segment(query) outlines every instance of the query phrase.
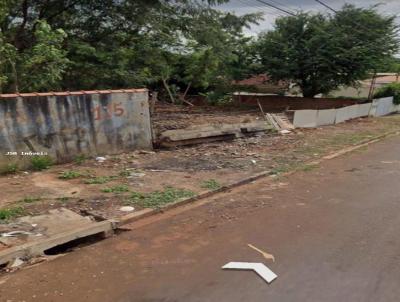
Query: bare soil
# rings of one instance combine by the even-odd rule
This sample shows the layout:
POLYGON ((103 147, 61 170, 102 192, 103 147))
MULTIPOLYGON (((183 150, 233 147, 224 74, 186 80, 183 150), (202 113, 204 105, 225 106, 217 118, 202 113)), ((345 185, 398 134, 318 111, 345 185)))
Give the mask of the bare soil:
MULTIPOLYGON (((124 214, 118 210, 122 205, 130 204, 139 210, 141 206, 132 202, 132 192, 147 193, 161 191, 167 187, 189 190, 195 194, 213 188, 206 188, 205 182, 212 182, 218 185, 225 185, 261 171, 270 171, 273 175, 295 169, 305 170, 312 169, 304 163, 345 147, 353 145, 365 140, 392 130, 400 130, 400 115, 381 118, 366 118, 354 120, 338 125, 306 130, 297 130, 287 135, 267 134, 240 140, 209 143, 170 150, 158 150, 154 152, 136 151, 115 156, 106 156, 106 160, 101 163, 93 159, 87 159, 82 164, 72 163, 54 166, 44 171, 38 172, 24 171, 0 177, 0 208, 22 207, 25 214, 38 214, 52 208, 65 207, 80 213, 90 213, 106 218, 115 217, 124 214), (63 172, 75 172, 81 175, 73 179, 59 179, 63 172), (107 180, 103 183, 88 184, 87 181, 102 178, 107 180), (114 189, 109 193, 103 192, 104 189, 114 189), (122 192, 115 192, 122 187, 122 192)), ((218 123, 251 121, 260 118, 259 112, 221 111, 192 112, 199 109, 190 109, 183 112, 169 107, 170 112, 161 119, 161 111, 155 114, 154 121, 155 128, 159 131, 176 127, 184 128, 194 124, 218 123)))

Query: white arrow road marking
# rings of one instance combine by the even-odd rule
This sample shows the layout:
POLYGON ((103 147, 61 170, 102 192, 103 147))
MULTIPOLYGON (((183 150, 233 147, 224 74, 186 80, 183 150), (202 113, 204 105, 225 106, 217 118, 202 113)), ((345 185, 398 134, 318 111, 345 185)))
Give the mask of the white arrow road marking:
POLYGON ((230 262, 228 263, 222 267, 222 269, 226 269, 247 270, 253 270, 264 279, 267 283, 271 283, 273 280, 277 278, 277 275, 268 268, 268 267, 261 263, 240 262, 230 262))

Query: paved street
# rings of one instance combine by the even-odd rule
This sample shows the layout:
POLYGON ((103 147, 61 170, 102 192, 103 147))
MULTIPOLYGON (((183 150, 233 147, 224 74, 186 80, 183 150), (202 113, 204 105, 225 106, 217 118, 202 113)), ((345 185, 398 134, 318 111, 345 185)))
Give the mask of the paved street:
POLYGON ((78 250, 56 259, 0 278, 0 301, 97 301, 128 302, 132 301, 163 302, 180 301, 184 302, 255 301, 296 302, 322 301, 381 302, 400 301, 400 257, 400 137, 394 137, 340 158, 326 162, 317 169, 300 172, 289 177, 272 181, 265 179, 217 196, 213 202, 204 202, 202 206, 176 210, 140 222, 115 237, 78 250), (278 278, 270 286, 252 272, 224 271, 219 268, 230 261, 263 262, 277 274, 278 278), (258 253, 248 247, 248 243, 275 255, 276 263, 266 260, 258 253))

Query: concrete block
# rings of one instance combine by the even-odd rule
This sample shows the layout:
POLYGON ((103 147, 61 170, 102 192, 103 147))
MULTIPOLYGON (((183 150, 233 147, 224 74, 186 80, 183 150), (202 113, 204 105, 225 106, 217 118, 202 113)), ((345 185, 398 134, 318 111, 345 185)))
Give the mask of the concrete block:
POLYGON ((389 98, 384 98, 378 99, 378 104, 376 110, 375 116, 384 116, 389 114, 392 113, 393 107, 393 97, 387 97, 389 98))
POLYGON ((335 124, 341 123, 349 119, 349 115, 348 112, 347 107, 343 107, 343 108, 336 109, 336 115, 335 124))
POLYGON ((331 125, 335 123, 336 113, 336 109, 328 109, 326 110, 319 110, 318 112, 317 121, 317 125, 320 126, 327 125, 331 125))
POLYGON ((358 105, 358 114, 357 112, 358 117, 363 117, 368 116, 372 105, 372 103, 365 103, 367 104, 362 104, 358 105))
POLYGON ((352 119, 360 117, 358 115, 358 113, 359 105, 354 105, 345 107, 347 110, 347 115, 348 119, 352 119))
POLYGON ((369 116, 373 116, 372 117, 376 116, 376 113, 379 101, 378 99, 374 99, 371 105, 370 112, 369 111, 369 116))
POLYGON ((317 122, 318 110, 296 110, 294 116, 294 122, 293 120, 294 127, 299 128, 312 128, 317 127, 317 122))

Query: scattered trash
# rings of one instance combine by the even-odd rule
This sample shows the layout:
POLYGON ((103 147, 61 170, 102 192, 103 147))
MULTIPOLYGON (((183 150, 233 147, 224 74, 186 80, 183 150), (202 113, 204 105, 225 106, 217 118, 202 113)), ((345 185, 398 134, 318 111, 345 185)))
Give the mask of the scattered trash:
POLYGON ((138 177, 137 178, 143 177, 147 174, 139 172, 131 172, 129 176, 126 178, 134 178, 138 177))
POLYGON ((24 231, 12 231, 7 233, 3 233, 2 232, 1 237, 13 237, 21 235, 34 235, 33 233, 24 231))
POLYGON ((274 263, 275 261, 275 259, 273 255, 263 251, 260 249, 256 247, 251 244, 248 244, 249 247, 255 250, 261 254, 264 255, 262 256, 268 260, 270 260, 271 259, 274 263))
POLYGON ((253 270, 268 283, 270 283, 277 278, 277 275, 268 268, 268 267, 261 263, 238 262, 230 262, 225 265, 221 268, 224 269, 245 270, 253 270))
POLYGON ((107 159, 104 157, 96 157, 96 161, 101 163, 102 162, 103 162, 107 159))
POLYGON ((251 161, 254 165, 258 162, 256 160, 251 160, 251 161))
POLYGON ((134 211, 135 208, 131 206, 124 206, 119 209, 119 210, 123 212, 129 212, 134 211))
POLYGON ((11 268, 15 268, 20 266, 25 263, 24 262, 22 259, 21 259, 17 257, 14 261, 9 267, 11 268))
POLYGON ((284 134, 289 134, 292 132, 289 130, 283 129, 285 130, 281 130, 280 133, 281 134, 286 135, 284 134))

